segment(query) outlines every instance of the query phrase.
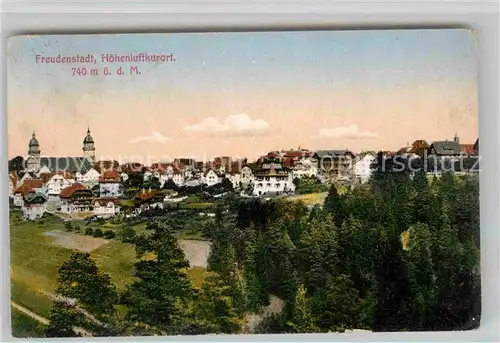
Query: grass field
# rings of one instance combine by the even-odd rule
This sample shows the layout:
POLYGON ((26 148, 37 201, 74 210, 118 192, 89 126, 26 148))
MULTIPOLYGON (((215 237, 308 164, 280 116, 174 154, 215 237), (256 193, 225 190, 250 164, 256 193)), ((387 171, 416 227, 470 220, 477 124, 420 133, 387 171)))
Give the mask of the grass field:
MULTIPOLYGON (((53 292, 57 286, 57 276, 58 270, 62 263, 70 257, 73 250, 53 245, 54 237, 44 235, 44 232, 56 230, 65 231, 64 222, 59 218, 51 216, 42 218, 43 224, 32 222, 20 222, 11 217, 10 235, 11 247, 11 298, 21 305, 43 316, 48 317, 52 301, 42 292, 53 292)), ((133 245, 124 243, 117 240, 110 240, 109 242, 90 252, 91 256, 102 271, 109 273, 113 281, 119 289, 123 289, 128 282, 132 280, 133 266, 135 259, 135 250, 133 245)), ((187 271, 193 279, 193 284, 198 285, 204 280, 204 268, 193 268, 187 271)))
POLYGON ((44 325, 29 317, 17 310, 12 307, 12 318, 11 316, 12 324, 12 336, 18 338, 28 338, 33 337, 38 338, 44 336, 44 325))
POLYGON ((327 191, 322 193, 314 193, 298 195, 294 195, 287 198, 286 199, 290 201, 301 201, 306 205, 322 205, 327 195, 327 191))

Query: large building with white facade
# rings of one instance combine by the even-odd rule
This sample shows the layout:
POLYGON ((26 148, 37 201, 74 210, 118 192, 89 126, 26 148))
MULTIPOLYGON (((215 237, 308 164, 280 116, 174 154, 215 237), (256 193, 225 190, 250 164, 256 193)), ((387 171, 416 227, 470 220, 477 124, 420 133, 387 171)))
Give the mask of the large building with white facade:
POLYGON ((283 168, 281 163, 272 162, 262 163, 259 169, 258 169, 253 172, 254 178, 254 183, 253 194, 257 196, 290 193, 295 191, 295 186, 293 183, 293 176, 291 170, 283 168))

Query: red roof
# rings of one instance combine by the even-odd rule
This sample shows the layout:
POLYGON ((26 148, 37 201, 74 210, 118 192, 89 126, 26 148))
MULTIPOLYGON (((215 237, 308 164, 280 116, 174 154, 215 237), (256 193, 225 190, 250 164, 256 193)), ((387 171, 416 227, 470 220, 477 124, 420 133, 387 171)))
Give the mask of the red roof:
POLYGON ((37 189, 42 188, 44 183, 43 180, 39 179, 26 179, 28 180, 24 180, 23 185, 27 185, 34 189, 37 189))
POLYGON ((56 175, 57 174, 64 177, 66 179, 75 179, 75 176, 71 173, 67 171, 63 170, 64 171, 56 171, 56 175))
POLYGON ((293 164, 293 159, 291 158, 284 158, 282 161, 282 163, 283 167, 290 168, 293 164))
POLYGON ((23 196, 28 194, 34 192, 34 189, 27 184, 24 183, 16 189, 14 193, 15 194, 19 194, 23 195, 23 196))
POLYGON ((466 154, 471 155, 475 154, 475 148, 474 144, 460 144, 461 152, 466 154))
POLYGON ((39 179, 27 179, 29 180, 25 180, 15 191, 14 194, 19 194, 26 195, 30 193, 35 192, 35 189, 39 189, 43 187, 43 181, 39 179))
POLYGON ((45 183, 49 181, 51 177, 57 174, 53 173, 41 173, 39 176, 40 179, 45 183))
POLYGON ((280 158, 282 156, 278 153, 280 152, 274 151, 272 151, 268 153, 267 156, 270 157, 276 158, 280 158))
POLYGON ((60 198, 70 198, 76 191, 81 190, 87 190, 87 188, 81 184, 79 183, 75 183, 70 186, 63 189, 60 194, 60 198))
POLYGON ((111 170, 110 171, 106 171, 103 175, 99 177, 99 182, 102 183, 116 183, 121 181, 121 178, 119 173, 115 170, 111 170))
POLYGON ((285 152, 283 157, 288 158, 300 158, 305 157, 309 155, 308 151, 292 150, 285 152))
POLYGON ((158 195, 161 195, 161 192, 157 190, 152 190, 148 191, 144 190, 138 194, 136 195, 136 199, 139 198, 144 201, 145 200, 152 198, 158 195))
POLYGON ((410 151, 411 153, 415 153, 416 154, 420 152, 424 149, 424 150, 430 147, 429 146, 429 145, 425 140, 421 139, 419 140, 415 140, 412 145, 412 149, 410 151))

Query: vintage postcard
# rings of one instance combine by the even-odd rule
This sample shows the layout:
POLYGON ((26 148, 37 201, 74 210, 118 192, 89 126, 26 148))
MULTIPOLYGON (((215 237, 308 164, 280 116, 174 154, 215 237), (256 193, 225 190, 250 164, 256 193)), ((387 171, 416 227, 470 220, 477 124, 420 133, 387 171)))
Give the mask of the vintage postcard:
POLYGON ((248 334, 471 330, 480 327, 479 158, 476 43, 474 32, 466 29, 402 30, 84 35, 39 35, 11 37, 8 42, 8 128, 12 335, 16 337, 73 337, 232 334, 248 334))

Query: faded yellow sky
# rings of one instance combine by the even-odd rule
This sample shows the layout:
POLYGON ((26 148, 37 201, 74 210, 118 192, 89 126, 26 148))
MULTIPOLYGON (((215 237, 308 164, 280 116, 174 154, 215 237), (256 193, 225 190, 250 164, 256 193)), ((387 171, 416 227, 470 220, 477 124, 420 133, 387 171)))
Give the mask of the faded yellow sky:
MULTIPOLYGON (((312 57, 305 63, 300 63, 299 57, 291 58, 289 73, 286 68, 286 57, 281 56, 282 65, 273 69, 270 65, 274 55, 268 50, 269 60, 260 62, 258 56, 248 61, 251 69, 260 64, 266 66, 247 72, 235 66, 225 67, 221 60, 203 56, 204 48, 198 51, 199 58, 190 54, 190 62, 152 67, 143 75, 118 79, 72 77, 67 71, 72 69, 70 65, 45 66, 33 64, 25 43, 18 44, 10 52, 25 52, 22 64, 31 66, 31 75, 20 69, 20 60, 10 61, 8 104, 9 156, 26 155, 31 134, 35 129, 43 156, 80 156, 83 138, 89 125, 96 144, 97 159, 115 158, 123 161, 151 159, 167 161, 179 156, 192 156, 205 159, 220 155, 243 156, 252 159, 271 150, 302 147, 311 149, 396 150, 415 139, 437 140, 452 139, 457 132, 462 143, 474 143, 478 135, 477 85, 475 75, 475 55, 469 47, 457 48, 456 44, 466 44, 471 37, 463 30, 463 42, 444 35, 442 43, 434 36, 428 52, 412 59, 412 52, 394 51, 398 59, 382 64, 392 56, 391 50, 380 49, 371 39, 372 51, 382 54, 379 60, 369 56, 361 58, 356 53, 357 45, 343 38, 358 61, 354 64, 347 54, 334 61, 325 47, 314 50, 314 45, 309 43, 307 51, 312 57), (452 43, 455 55, 447 53, 439 46, 452 43), (343 66, 342 58, 352 64, 343 66), (315 58, 327 57, 315 64, 315 58)), ((386 43, 394 50, 405 37, 405 31, 400 31, 393 43, 386 43)), ((259 51, 259 39, 255 38, 246 45, 249 51, 259 51)), ((194 43, 187 37, 171 43, 175 47, 194 43)), ((407 37, 406 49, 426 37, 407 37)), ((177 50, 178 60, 182 61, 182 49, 177 50)), ((49 54, 61 53, 60 47, 49 54)), ((92 40, 87 39, 86 44, 93 47, 92 40)), ((214 41, 224 41, 221 34, 214 41)), ((422 50, 428 45, 420 42, 422 50)), ((217 50, 218 54, 231 48, 217 50)))

